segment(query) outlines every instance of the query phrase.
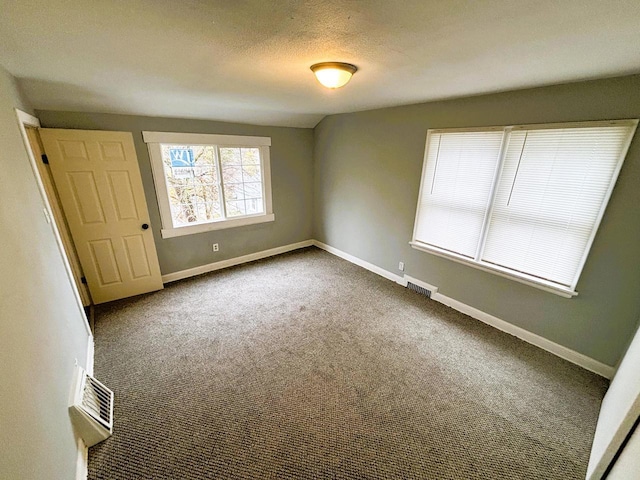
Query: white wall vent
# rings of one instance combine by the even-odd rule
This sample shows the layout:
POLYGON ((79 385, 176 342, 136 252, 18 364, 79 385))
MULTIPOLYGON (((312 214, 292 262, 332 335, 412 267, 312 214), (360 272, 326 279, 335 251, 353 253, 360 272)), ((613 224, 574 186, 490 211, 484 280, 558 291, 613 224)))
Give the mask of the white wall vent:
POLYGON ((76 372, 69 411, 77 432, 89 448, 112 435, 113 428, 113 404, 114 396, 112 391, 93 377, 87 374, 85 370, 78 366, 76 372))

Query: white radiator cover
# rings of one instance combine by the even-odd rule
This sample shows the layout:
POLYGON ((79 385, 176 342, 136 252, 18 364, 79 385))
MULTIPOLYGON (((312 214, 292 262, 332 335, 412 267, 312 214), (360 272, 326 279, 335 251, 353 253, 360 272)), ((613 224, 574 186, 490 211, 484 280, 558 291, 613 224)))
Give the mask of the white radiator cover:
POLYGON ((78 366, 75 373, 69 410, 76 431, 83 440, 87 447, 93 446, 111 436, 113 431, 113 408, 114 394, 109 388, 90 375, 82 368, 78 366))

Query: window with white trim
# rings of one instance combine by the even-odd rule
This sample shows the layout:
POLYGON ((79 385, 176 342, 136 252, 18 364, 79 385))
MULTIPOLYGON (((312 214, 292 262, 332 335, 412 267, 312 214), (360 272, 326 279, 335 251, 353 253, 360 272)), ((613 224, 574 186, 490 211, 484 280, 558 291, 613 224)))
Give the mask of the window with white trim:
POLYGON ((637 120, 464 129, 428 130, 422 178, 412 242, 414 248, 446 257, 569 297, 576 295, 575 288, 596 232, 637 125, 637 120))
POLYGON ((161 216, 163 238, 271 221, 275 219, 272 209, 269 149, 272 139, 265 137, 157 132, 143 132, 143 138, 148 145, 154 176, 155 185, 161 216))

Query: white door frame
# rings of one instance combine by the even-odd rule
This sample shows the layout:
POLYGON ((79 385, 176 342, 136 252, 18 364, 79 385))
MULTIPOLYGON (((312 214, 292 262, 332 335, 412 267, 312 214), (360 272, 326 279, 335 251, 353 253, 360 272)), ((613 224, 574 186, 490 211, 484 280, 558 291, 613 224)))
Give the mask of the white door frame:
POLYGON ((640 414, 640 371, 637 367, 640 359, 640 327, 636 332, 603 399, 596 427, 586 475, 587 480, 598 480, 607 477, 613 467, 627 440, 635 428, 640 414))
MULTIPOLYGON (((16 108, 15 110, 22 137, 41 197, 45 206, 44 213, 52 228, 56 242, 62 258, 64 266, 82 318, 83 318, 86 331, 89 336, 89 343, 93 344, 92 339, 93 335, 85 311, 66 252, 58 227, 55 220, 49 199, 41 179, 37 165, 27 134, 26 127, 41 128, 39 119, 27 113, 16 108)), ((87 364, 93 364, 92 360, 87 359, 87 364)))

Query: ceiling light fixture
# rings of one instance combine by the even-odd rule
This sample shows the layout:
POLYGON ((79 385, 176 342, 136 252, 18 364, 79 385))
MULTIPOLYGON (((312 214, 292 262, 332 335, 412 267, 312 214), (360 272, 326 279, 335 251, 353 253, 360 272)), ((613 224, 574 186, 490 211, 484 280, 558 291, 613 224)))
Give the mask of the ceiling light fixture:
POLYGON ((325 62, 312 65, 310 68, 313 72, 320 83, 324 86, 331 89, 339 88, 347 84, 350 80, 353 74, 357 71, 357 67, 351 64, 339 62, 325 62))

